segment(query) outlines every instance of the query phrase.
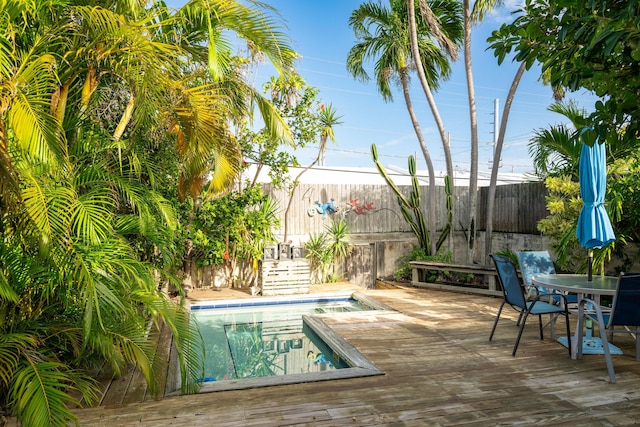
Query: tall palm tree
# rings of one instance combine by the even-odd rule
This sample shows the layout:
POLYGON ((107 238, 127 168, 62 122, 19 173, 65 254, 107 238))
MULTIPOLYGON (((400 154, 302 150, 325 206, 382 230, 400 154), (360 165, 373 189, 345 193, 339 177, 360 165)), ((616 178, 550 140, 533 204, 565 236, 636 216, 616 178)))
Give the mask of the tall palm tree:
MULTIPOLYGON (((368 81, 370 78, 364 67, 365 60, 376 60, 374 70, 378 90, 385 101, 393 101, 392 83, 397 82, 402 89, 406 107, 410 117, 429 172, 429 215, 430 253, 436 253, 436 240, 434 236, 436 231, 435 200, 435 173, 432 160, 418 121, 409 92, 409 76, 414 67, 415 56, 412 52, 409 27, 407 1, 391 0, 389 9, 380 4, 368 2, 363 4, 351 14, 349 23, 360 42, 353 46, 349 52, 347 60, 347 69, 359 80, 368 81)), ((448 77, 450 71, 450 65, 446 55, 435 43, 430 28, 425 20, 416 20, 420 63, 430 88, 438 89, 440 79, 448 77)), ((451 28, 447 28, 455 37, 456 2, 440 2, 432 10, 444 22, 452 22, 451 28)))
MULTIPOLYGON (((473 79, 473 72, 471 52, 472 27, 483 19, 486 14, 494 8, 502 4, 504 0, 477 0, 471 7, 471 0, 463 0, 464 32, 464 57, 469 109, 471 143, 469 193, 469 215, 468 227, 469 251, 467 257, 467 262, 472 262, 475 248, 476 231, 477 227, 476 220, 477 204, 478 182, 478 142, 477 119, 475 92, 475 87, 473 79)), ((494 165, 500 164, 499 160, 494 159, 494 165)), ((503 113, 503 117, 508 116, 508 110, 503 113)), ((514 92, 518 84, 512 85, 514 92)), ((516 81, 519 82, 519 76, 516 81)))
POLYGON ((497 184, 498 170, 500 163, 501 154, 504 142, 504 138, 511 106, 515 97, 516 91, 522 76, 526 70, 526 65, 523 61, 520 65, 517 71, 507 96, 504 108, 498 137, 495 148, 493 163, 488 192, 487 209, 485 235, 485 256, 488 257, 492 252, 493 212, 494 214, 496 188, 497 184))
POLYGON ((578 175, 578 165, 582 146, 582 142, 578 136, 576 131, 585 120, 586 112, 571 101, 567 103, 554 103, 547 110, 563 115, 571 124, 552 125, 551 127, 536 130, 534 136, 529 143, 529 153, 532 157, 536 174, 541 177, 560 175, 569 175, 577 179, 578 175))
MULTIPOLYGON (((414 0, 407 0, 408 19, 411 47, 417 74, 420 82, 433 115, 436 126, 439 132, 444 154, 447 174, 453 184, 454 174, 449 138, 434 98, 422 64, 422 60, 418 40, 416 21, 415 4, 414 0)), ((458 58, 457 43, 460 37, 459 31, 460 24, 456 14, 450 14, 448 22, 442 22, 440 17, 436 16, 426 0, 419 0, 420 15, 428 27, 429 31, 449 58, 454 61, 458 58)), ((455 220, 455 211, 452 203, 449 218, 451 228, 455 220)), ((453 233, 449 233, 449 242, 450 248, 453 243, 453 233)))

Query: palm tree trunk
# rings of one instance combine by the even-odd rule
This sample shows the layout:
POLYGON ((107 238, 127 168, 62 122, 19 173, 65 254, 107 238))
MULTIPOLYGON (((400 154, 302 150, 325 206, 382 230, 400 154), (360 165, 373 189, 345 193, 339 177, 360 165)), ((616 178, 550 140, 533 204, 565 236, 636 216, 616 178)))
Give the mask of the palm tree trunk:
POLYGON ((417 137, 427 165, 429 176, 429 192, 428 201, 429 223, 429 228, 430 254, 435 255, 437 251, 437 240, 435 237, 437 222, 436 212, 435 181, 435 174, 433 164, 427 147, 422 134, 420 126, 412 105, 406 73, 402 72, 400 76, 406 105, 408 111, 417 137))
POLYGON ((477 195, 478 187, 478 145, 477 120, 474 83, 473 80, 471 50, 471 9, 470 0, 463 0, 464 18, 464 59, 467 85, 469 109, 471 141, 470 175, 469 182, 469 210, 467 263, 471 263, 474 259, 476 232, 477 195))
POLYGON ((485 264, 490 263, 488 258, 492 251, 493 214, 494 210, 496 189, 498 170, 502 151, 509 113, 517 88, 526 68, 526 64, 522 62, 517 71, 509 91, 507 97, 503 111, 499 133, 496 145, 488 193, 487 208, 485 243, 485 264))
POLYGON ((426 77, 419 50, 415 16, 415 11, 414 0, 408 0, 409 27, 412 53, 414 60, 417 74, 434 118, 442 142, 446 165, 448 175, 453 179, 453 167, 449 139, 446 134, 445 128, 437 106, 426 77))
MULTIPOLYGON (((445 159, 447 174, 453 181, 453 165, 449 140, 437 106, 425 74, 419 50, 415 16, 415 9, 414 0, 407 0, 408 6, 409 27, 412 53, 414 60, 417 74, 431 110, 441 138, 445 159)), ((418 132, 421 149, 424 145, 423 152, 426 162, 429 154, 420 132, 418 132)), ((430 211, 435 210, 435 196, 434 189, 430 189, 430 193, 433 193, 434 200, 430 207, 430 211)), ((452 228, 455 221, 455 212, 452 207, 452 228)), ((430 176, 430 180, 434 173, 432 164, 431 163, 430 176)), ((435 221, 430 229, 435 226, 435 221)), ((429 168, 430 159, 427 165, 429 168)), ((451 231, 450 237, 454 234, 451 231)), ((434 240, 431 239, 433 245, 434 240)))
POLYGON ((88 106, 91 96, 97 87, 99 78, 97 72, 95 68, 89 68, 88 72, 82 89, 80 107, 81 111, 85 111, 88 106))
POLYGON ((70 87, 71 79, 69 79, 56 91, 52 97, 51 111, 58 123, 63 124, 65 114, 69 91, 70 87))
POLYGON ((115 140, 119 140, 123 135, 127 125, 129 122, 132 116, 135 103, 135 98, 132 93, 130 98, 123 114, 120 121, 117 126, 113 136, 115 140))

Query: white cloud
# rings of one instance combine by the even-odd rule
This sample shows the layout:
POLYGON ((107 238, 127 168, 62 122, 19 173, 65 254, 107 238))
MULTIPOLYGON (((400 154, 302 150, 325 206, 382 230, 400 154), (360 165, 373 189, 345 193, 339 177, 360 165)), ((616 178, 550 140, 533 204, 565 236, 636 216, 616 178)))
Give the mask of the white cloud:
POLYGON ((524 0, 504 0, 503 4, 504 5, 500 7, 493 10, 486 19, 490 19, 495 22, 499 24, 510 22, 515 18, 513 12, 521 9, 524 5, 524 0))

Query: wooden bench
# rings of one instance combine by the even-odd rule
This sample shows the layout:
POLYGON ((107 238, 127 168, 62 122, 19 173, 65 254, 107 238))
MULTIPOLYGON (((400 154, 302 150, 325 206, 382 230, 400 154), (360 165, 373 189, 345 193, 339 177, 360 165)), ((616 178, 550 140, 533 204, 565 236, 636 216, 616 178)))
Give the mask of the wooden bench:
POLYGON ((502 291, 497 287, 495 279, 497 275, 496 269, 492 266, 476 264, 460 264, 421 260, 408 262, 412 268, 412 286, 446 290, 495 296, 502 296, 502 291), (431 283, 420 281, 419 274, 420 271, 434 271, 432 270, 454 272, 488 276, 488 289, 468 287, 445 284, 431 283))

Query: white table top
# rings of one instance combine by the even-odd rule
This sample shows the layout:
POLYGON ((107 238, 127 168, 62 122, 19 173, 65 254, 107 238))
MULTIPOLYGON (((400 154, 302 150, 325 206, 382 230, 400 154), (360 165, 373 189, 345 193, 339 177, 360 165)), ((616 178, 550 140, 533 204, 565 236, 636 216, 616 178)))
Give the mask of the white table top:
POLYGON ((535 285, 558 290, 560 291, 581 294, 604 295, 615 295, 618 279, 617 277, 608 276, 594 275, 591 282, 589 282, 586 274, 544 274, 532 277, 532 283, 535 285))

